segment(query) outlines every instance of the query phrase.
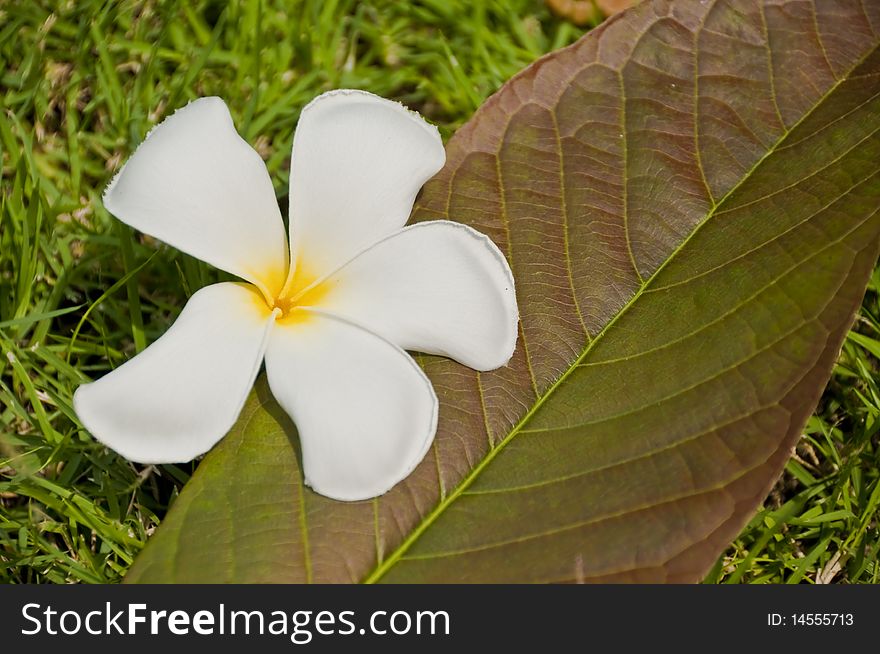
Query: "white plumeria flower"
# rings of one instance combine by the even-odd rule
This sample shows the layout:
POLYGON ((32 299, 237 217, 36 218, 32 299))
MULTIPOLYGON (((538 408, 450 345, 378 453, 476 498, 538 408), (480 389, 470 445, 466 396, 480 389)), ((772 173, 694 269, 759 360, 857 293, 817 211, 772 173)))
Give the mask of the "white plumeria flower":
POLYGON ((466 226, 446 220, 404 226, 419 188, 444 165, 445 153, 437 129, 401 105, 362 91, 340 90, 321 95, 304 108, 294 138, 290 180, 290 247, 268 173, 259 155, 237 134, 225 103, 217 97, 199 99, 182 108, 152 131, 106 190, 103 204, 123 222, 247 281, 212 284, 194 294, 171 329, 146 350, 96 382, 78 387, 74 397, 75 412, 95 438, 129 459, 141 463, 185 462, 209 450, 234 424, 264 360, 273 396, 299 427, 306 483, 322 494, 340 500, 363 500, 386 492, 415 468, 431 445, 437 428, 438 402, 430 381, 403 349, 445 355, 480 371, 506 365, 515 349, 518 314, 511 271, 503 255, 487 237, 466 226))

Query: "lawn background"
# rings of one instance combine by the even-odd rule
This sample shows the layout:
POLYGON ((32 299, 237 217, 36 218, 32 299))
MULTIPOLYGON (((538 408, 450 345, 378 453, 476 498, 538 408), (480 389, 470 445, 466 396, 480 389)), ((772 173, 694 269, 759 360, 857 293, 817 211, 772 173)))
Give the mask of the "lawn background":
MULTIPOLYGON (((300 1, 103 3, 91 0, 52 2, 0 0, 0 149, 2 165, 0 217, 0 582, 114 582, 120 580, 196 465, 135 466, 93 441, 71 411, 71 397, 77 385, 117 367, 164 333, 194 290, 222 278, 222 274, 113 220, 99 203, 102 189, 150 128, 174 109, 199 96, 218 95, 227 100, 240 133, 264 157, 279 196, 286 195, 290 144, 301 107, 320 92, 339 87, 362 88, 403 102, 438 124, 446 140, 503 81, 544 53, 575 41, 585 30, 553 16, 539 0, 300 1)), ((784 474, 764 506, 710 572, 706 582, 828 582, 875 583, 880 580, 878 506, 880 502, 880 391, 875 380, 880 354, 880 274, 876 269, 862 308, 823 398, 784 474)))

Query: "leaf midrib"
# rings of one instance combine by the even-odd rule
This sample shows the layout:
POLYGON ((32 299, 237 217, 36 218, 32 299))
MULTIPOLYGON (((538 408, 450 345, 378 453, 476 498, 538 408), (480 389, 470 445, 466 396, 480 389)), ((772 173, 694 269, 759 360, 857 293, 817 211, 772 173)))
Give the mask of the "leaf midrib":
MULTIPOLYGON (((462 495, 475 495, 498 494, 538 488, 592 474, 654 456, 705 436, 711 430, 703 430, 684 438, 611 463, 558 477, 516 486, 475 491, 464 489, 462 495)), ((798 323, 780 336, 734 364, 726 366, 712 375, 682 389, 682 392, 690 391, 738 367, 779 344, 783 340, 800 330, 807 324, 819 316, 816 314, 798 323)), ((790 274, 813 258, 838 245, 880 212, 877 210, 868 215, 854 227, 798 264, 785 270, 777 280, 790 274)), ((726 427, 746 418, 754 412, 747 412, 735 416, 725 422, 716 424, 714 428, 726 427)), ((553 431, 560 428, 522 429, 520 433, 532 434, 553 431)), ((597 424, 597 421, 567 425, 563 429, 574 429, 597 424)), ((777 404, 773 402, 754 407, 758 411, 771 408, 777 404)), ((410 558, 414 559, 435 556, 440 557, 448 553, 442 553, 410 558)), ((798 378, 785 388, 788 390, 803 378, 798 378)), ((624 511, 620 513, 610 514, 612 518, 629 512, 624 511)), ((658 401, 663 402, 676 395, 663 397, 658 401)), ((612 419, 626 414, 611 415, 612 419)), ((580 524, 587 524, 595 521, 591 520, 580 524)), ((524 536, 516 541, 526 540, 524 536)), ((825 311, 827 304, 820 310, 825 311)), ((639 506, 631 510, 639 510, 639 506)), ((499 545, 495 542, 492 547, 499 545)), ((772 284, 764 287, 769 288, 772 284)))
POLYGON ((834 94, 841 85, 849 80, 852 73, 878 49, 876 45, 864 53, 790 128, 784 129, 783 133, 767 151, 718 202, 714 204, 707 214, 682 241, 639 288, 625 305, 609 321, 584 348, 580 355, 574 360, 560 377, 550 385, 529 410, 501 441, 477 464, 449 495, 442 499, 432 511, 415 527, 399 546, 366 577, 362 583, 369 584, 376 583, 387 573, 434 523, 472 484, 511 440, 515 438, 543 405, 579 366, 616 322, 627 313, 660 274, 679 254, 713 217, 718 214, 730 197, 738 191, 770 157, 780 150, 791 134, 834 94))

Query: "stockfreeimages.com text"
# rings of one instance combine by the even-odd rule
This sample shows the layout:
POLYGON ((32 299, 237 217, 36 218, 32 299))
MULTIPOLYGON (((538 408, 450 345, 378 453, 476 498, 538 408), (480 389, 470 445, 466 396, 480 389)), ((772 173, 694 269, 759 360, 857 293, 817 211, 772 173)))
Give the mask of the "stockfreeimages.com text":
POLYGON ((222 603, 214 610, 200 610, 193 612, 182 610, 152 610, 144 603, 125 604, 120 610, 107 601, 103 609, 86 611, 68 609, 60 611, 48 605, 29 603, 21 607, 25 625, 20 632, 24 635, 72 635, 85 633, 96 636, 105 635, 156 635, 160 634, 185 635, 265 635, 288 636, 293 644, 307 644, 317 635, 403 635, 407 634, 432 635, 450 635, 450 615, 445 611, 373 611, 360 627, 354 611, 322 611, 300 610, 294 612, 255 610, 230 610, 222 603))

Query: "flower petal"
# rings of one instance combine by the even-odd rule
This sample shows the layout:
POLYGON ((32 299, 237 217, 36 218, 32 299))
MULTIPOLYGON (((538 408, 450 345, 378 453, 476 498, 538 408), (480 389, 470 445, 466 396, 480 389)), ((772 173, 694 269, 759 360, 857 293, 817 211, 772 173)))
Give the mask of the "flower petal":
POLYGON ((105 207, 125 223, 202 260, 254 283, 270 294, 277 292, 286 277, 288 252, 283 223, 271 182, 262 159, 237 133, 225 103, 215 96, 195 100, 166 119, 151 132, 107 188, 103 199, 105 207))
POLYGON ((350 501, 366 499, 382 494, 408 475, 422 459, 430 446, 436 431, 438 402, 430 382, 413 360, 399 348, 360 328, 337 318, 306 310, 297 310, 278 322, 270 337, 266 357, 268 380, 274 396, 296 423, 301 439, 305 480, 316 491, 331 498, 350 501))
POLYGON ((318 277, 330 272, 366 247, 403 226, 408 219, 416 194, 424 183, 443 167, 445 152, 437 129, 400 104, 363 91, 337 90, 317 97, 303 109, 294 137, 290 181, 290 218, 292 259, 306 267, 305 276, 318 277))
POLYGON ((505 258, 489 238, 462 224, 446 221, 430 221, 408 227, 374 245, 359 255, 302 298, 303 303, 313 302, 323 310, 356 323, 403 348, 447 356, 477 370, 489 370, 507 364, 516 345, 518 312, 512 274, 505 258))
POLYGON ((227 282, 205 287, 193 295, 176 321, 164 335, 144 351, 96 382, 80 386, 74 396, 74 408, 81 421, 96 439, 131 460, 143 463, 167 463, 188 461, 210 449, 234 424, 259 369, 273 318, 256 289, 251 285, 227 282))

